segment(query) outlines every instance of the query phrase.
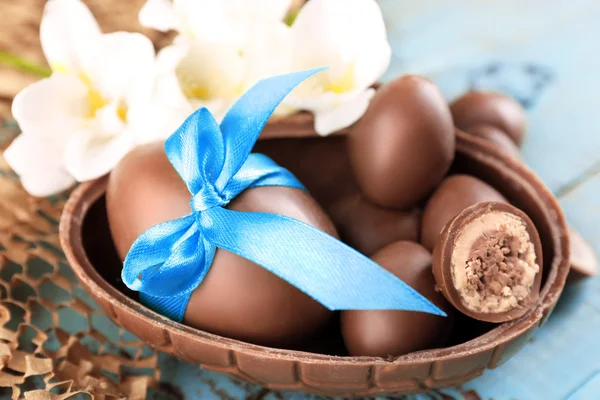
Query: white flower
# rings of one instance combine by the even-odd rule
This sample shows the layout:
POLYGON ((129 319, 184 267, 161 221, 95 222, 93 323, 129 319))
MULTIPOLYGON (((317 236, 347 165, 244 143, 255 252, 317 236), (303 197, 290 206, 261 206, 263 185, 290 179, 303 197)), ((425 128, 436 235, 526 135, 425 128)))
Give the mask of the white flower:
MULTIPOLYGON (((282 20, 290 4, 291 0, 267 0, 258 2, 254 0, 149 0, 140 12, 140 21, 143 25, 160 30, 176 29, 179 33, 173 45, 164 48, 157 56, 156 102, 151 107, 170 111, 172 117, 165 121, 158 122, 168 131, 177 127, 191 112, 201 107, 207 107, 217 120, 221 119, 234 102, 250 87, 259 80, 268 76, 290 72, 290 29, 282 20)), ((275 111, 278 116, 292 111, 284 106, 275 111)))
POLYGON ((5 152, 5 159, 20 176, 26 190, 35 196, 46 196, 62 191, 77 181, 87 181, 108 173, 115 165, 135 144, 143 141, 147 132, 136 130, 136 118, 143 117, 143 110, 153 94, 154 50, 151 41, 141 34, 121 32, 102 34, 95 19, 85 5, 80 0, 52 0, 46 3, 40 30, 41 43, 46 57, 53 71, 52 76, 35 83, 21 91, 13 100, 12 113, 23 132, 5 152))
POLYGON ((148 0, 140 11, 139 18, 141 25, 161 31, 176 30, 185 38, 189 40, 216 41, 222 42, 231 41, 239 43, 245 41, 244 34, 256 20, 275 21, 282 21, 291 5, 291 0, 152 0, 148 0))
POLYGON ((370 87, 379 79, 389 66, 391 55, 391 49, 386 37, 386 31, 380 8, 374 0, 311 0, 306 3, 297 16, 291 28, 292 42, 292 57, 291 66, 293 70, 299 70, 329 65, 329 69, 316 75, 298 88, 284 102, 294 108, 312 111, 315 117, 315 130, 323 136, 350 125, 363 115, 374 92, 370 87))

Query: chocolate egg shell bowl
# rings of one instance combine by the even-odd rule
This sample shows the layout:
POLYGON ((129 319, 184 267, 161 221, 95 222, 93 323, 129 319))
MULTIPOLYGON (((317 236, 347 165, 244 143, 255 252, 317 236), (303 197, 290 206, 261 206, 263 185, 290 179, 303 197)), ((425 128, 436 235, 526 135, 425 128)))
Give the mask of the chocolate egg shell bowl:
MULTIPOLYGON (((68 259, 79 279, 93 297, 117 323, 156 348, 208 369, 230 374, 247 381, 275 389, 294 390, 341 396, 360 396, 382 394, 423 392, 429 389, 457 384, 478 377, 488 368, 496 368, 514 355, 532 336, 550 314, 562 290, 568 271, 568 247, 567 230, 563 215, 554 197, 526 166, 482 140, 457 131, 456 155, 449 174, 470 174, 490 184, 530 217, 539 232, 543 250, 543 274, 539 300, 531 310, 519 318, 502 324, 483 323, 456 313, 453 328, 445 347, 415 352, 392 358, 346 356, 337 321, 332 322, 327 331, 310 340, 308 345, 294 350, 264 347, 212 334, 174 322, 146 308, 138 302, 137 293, 127 289, 121 280, 122 265, 111 238, 106 211, 105 194, 108 178, 83 184, 74 192, 64 210, 60 230, 62 244, 68 259)), ((340 135, 326 138, 310 137, 260 139, 255 150, 266 154, 291 171, 302 181, 326 211, 345 193, 351 193, 356 189, 346 150, 346 136, 340 135)))

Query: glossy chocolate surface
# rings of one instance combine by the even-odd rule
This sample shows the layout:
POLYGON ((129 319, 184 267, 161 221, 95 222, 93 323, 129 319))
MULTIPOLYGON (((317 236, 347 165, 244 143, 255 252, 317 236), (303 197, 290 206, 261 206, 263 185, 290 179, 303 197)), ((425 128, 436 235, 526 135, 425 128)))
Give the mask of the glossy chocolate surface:
MULTIPOLYGON (((201 284, 192 294, 183 320, 188 325, 214 333, 255 343, 275 345, 289 345, 308 338, 326 323, 331 313, 314 300, 261 267, 232 253, 219 249, 216 253, 212 266, 201 284)), ((155 143, 138 148, 125 157, 111 175, 107 191, 107 209, 112 235, 121 259, 125 257, 134 240, 147 229, 156 224, 182 217, 191 211, 189 204, 191 196, 183 182, 167 160, 162 143, 155 143)), ((305 191, 284 187, 261 187, 246 190, 229 204, 228 208, 240 211, 258 211, 282 214, 306 222, 335 236, 336 232, 331 222, 319 206, 305 191)))
POLYGON ((496 127, 502 132, 506 133, 517 145, 520 145, 525 135, 526 129, 526 116, 525 111, 520 103, 511 97, 500 93, 480 91, 470 91, 453 101, 450 106, 455 126, 464 131, 468 131, 472 128, 479 125, 490 125, 496 127))
POLYGON ((366 255, 371 255, 385 246, 394 242, 401 240, 418 241, 421 215, 419 209, 404 211, 382 207, 373 203, 362 195, 357 193, 341 200, 327 209, 339 233, 341 239, 347 244, 366 255))
POLYGON ((519 148, 509 136, 498 128, 491 125, 485 125, 481 124, 469 128, 466 132, 474 136, 485 140, 495 146, 501 151, 517 159, 520 159, 520 152, 519 148))
POLYGON ((348 149, 352 167, 358 183, 364 195, 376 204, 392 208, 405 209, 412 207, 434 190, 448 170, 454 157, 455 149, 455 138, 452 118, 447 104, 438 88, 428 79, 417 76, 402 76, 383 86, 378 90, 366 112, 349 134, 348 149))
MULTIPOLYGON (((543 270, 542 244, 537 230, 533 222, 524 212, 509 204, 496 202, 480 202, 464 210, 448 223, 440 236, 433 253, 433 271, 437 288, 456 309, 470 317, 482 321, 498 323, 512 320, 522 316, 531 310, 538 300, 543 270), (467 303, 464 296, 457 287, 459 280, 455 275, 454 268, 458 267, 461 271, 474 268, 469 264, 454 266, 454 254, 461 250, 459 242, 463 240, 463 235, 469 225, 483 217, 501 214, 508 214, 515 217, 523 223, 527 232, 539 270, 535 276, 527 296, 509 309, 496 312, 483 310, 479 311, 473 310, 467 303)), ((484 241, 488 241, 502 229, 501 224, 488 224, 485 231, 479 232, 479 239, 473 246, 482 247, 484 241)), ((486 290, 490 285, 497 284, 502 287, 504 283, 488 281, 485 273, 477 278, 479 287, 474 290, 486 290)), ((503 254, 499 251, 501 263, 509 264, 509 257, 517 258, 516 249, 513 253, 503 254)), ((497 276, 507 277, 506 273, 500 273, 496 270, 496 275, 490 275, 489 279, 493 279, 497 276)), ((497 296, 503 298, 512 294, 499 291, 503 294, 497 296)), ((471 251, 477 255, 477 250, 473 247, 471 251)), ((499 265, 497 259, 493 265, 499 265)), ((488 256, 496 256, 488 252, 488 256)))
POLYGON ((407 241, 399 241, 389 245, 374 254, 372 259, 412 287, 447 313, 449 317, 444 317, 415 312, 388 310, 364 310, 342 311, 341 318, 343 338, 350 355, 357 356, 374 356, 386 358, 406 354, 413 351, 442 346, 447 339, 452 325, 452 309, 443 296, 435 290, 435 283, 431 269, 432 259, 431 254, 418 243, 407 241))
POLYGON ((507 201, 503 195, 487 183, 471 175, 457 174, 448 177, 440 184, 429 200, 424 209, 422 217, 421 228, 421 244, 431 251, 434 247, 445 225, 450 221, 464 209, 479 202, 488 201, 494 201, 505 202, 507 201))

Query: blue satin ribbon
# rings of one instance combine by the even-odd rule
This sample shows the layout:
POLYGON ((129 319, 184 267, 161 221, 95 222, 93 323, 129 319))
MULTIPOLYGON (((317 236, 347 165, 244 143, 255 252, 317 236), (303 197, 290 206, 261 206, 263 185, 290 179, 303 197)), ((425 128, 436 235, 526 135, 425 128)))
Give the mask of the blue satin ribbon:
POLYGON ((190 191, 192 213, 182 218, 157 225, 144 232, 133 244, 124 262, 122 279, 130 289, 139 291, 142 302, 150 308, 178 322, 182 321, 191 293, 199 286, 210 268, 217 248, 226 250, 252 261, 291 284, 331 310, 346 310, 389 309, 418 311, 441 315, 446 315, 421 295, 385 269, 335 238, 305 223, 285 216, 260 212, 242 212, 225 209, 226 205, 245 189, 263 186, 285 186, 304 189, 303 185, 289 172, 264 155, 250 153, 264 126, 274 110, 287 94, 303 81, 322 69, 315 69, 273 77, 260 81, 235 103, 219 126, 208 110, 203 108, 193 113, 165 143, 167 157, 190 191))

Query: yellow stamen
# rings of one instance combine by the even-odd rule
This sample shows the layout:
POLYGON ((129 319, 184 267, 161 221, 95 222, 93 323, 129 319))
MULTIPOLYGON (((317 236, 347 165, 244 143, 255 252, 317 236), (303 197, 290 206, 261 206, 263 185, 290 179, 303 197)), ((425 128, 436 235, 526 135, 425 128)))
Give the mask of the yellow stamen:
POLYGON ((187 98, 192 99, 196 99, 204 101, 210 100, 214 96, 210 89, 206 86, 202 86, 194 84, 184 88, 184 93, 187 98))
POLYGON ((354 64, 350 64, 346 69, 343 76, 339 79, 335 81, 330 81, 324 88, 325 91, 329 91, 334 93, 339 94, 349 91, 354 87, 354 64))
POLYGON ((126 122, 127 116, 127 109, 125 105, 121 102, 118 107, 117 110, 117 114, 121 120, 121 121, 126 122))
MULTIPOLYGON (((79 73, 79 77, 86 86, 88 90, 88 102, 90 107, 88 117, 90 118, 94 118, 97 112, 108 104, 108 101, 101 95, 99 91, 94 88, 88 76, 83 73, 79 73)), ((122 121, 126 123, 127 112, 127 108, 121 101, 117 109, 117 114, 122 121)))

